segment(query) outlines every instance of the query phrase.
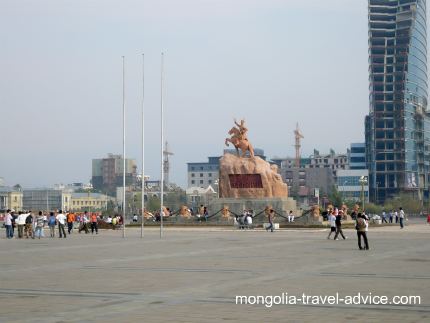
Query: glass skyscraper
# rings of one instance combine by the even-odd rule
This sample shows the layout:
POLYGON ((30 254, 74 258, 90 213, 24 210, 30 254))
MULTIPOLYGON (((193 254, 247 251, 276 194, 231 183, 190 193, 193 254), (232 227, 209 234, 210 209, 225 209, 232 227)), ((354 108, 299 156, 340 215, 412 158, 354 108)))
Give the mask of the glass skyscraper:
POLYGON ((427 55, 426 0, 369 0, 368 5, 369 43, 369 89, 370 111, 365 120, 366 154, 366 161, 369 172, 370 196, 371 200, 381 203, 388 198, 403 192, 412 194, 421 201, 428 192, 430 157, 430 116, 427 101, 428 94, 427 55))

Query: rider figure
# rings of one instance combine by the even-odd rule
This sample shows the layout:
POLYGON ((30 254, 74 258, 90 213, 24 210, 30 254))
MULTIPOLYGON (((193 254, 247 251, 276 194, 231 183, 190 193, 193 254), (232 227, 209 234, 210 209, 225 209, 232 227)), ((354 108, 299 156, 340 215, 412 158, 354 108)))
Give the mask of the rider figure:
POLYGON ((243 119, 242 118, 239 125, 236 120, 235 118, 234 121, 234 122, 239 129, 240 135, 240 140, 248 140, 247 135, 248 130, 245 126, 245 120, 243 119))

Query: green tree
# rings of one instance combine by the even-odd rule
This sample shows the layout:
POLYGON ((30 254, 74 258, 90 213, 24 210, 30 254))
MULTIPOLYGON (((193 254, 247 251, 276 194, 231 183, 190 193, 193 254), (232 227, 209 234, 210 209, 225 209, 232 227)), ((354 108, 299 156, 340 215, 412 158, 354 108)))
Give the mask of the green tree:
POLYGON ((330 201, 334 206, 341 207, 342 203, 342 197, 338 190, 337 190, 336 186, 333 186, 332 190, 328 197, 330 201))
POLYGON ((171 211, 175 211, 179 209, 182 205, 186 204, 186 196, 185 191, 181 190, 179 191, 168 192, 165 199, 164 203, 166 207, 169 207, 171 211))
POLYGON ((145 206, 146 210, 151 211, 161 210, 160 209, 160 200, 158 196, 155 196, 150 194, 149 196, 148 194, 148 199, 145 204, 145 206))
MULTIPOLYGON (((382 214, 383 207, 379 205, 377 205, 373 203, 365 203, 365 210, 366 214, 382 214)), ((361 208, 361 203, 360 206, 361 208)))
POLYGON ((393 198, 386 201, 385 206, 386 210, 393 209, 399 209, 399 207, 402 207, 405 211, 407 213, 413 214, 417 214, 421 212, 422 211, 422 207, 420 202, 415 198, 409 194, 401 194, 398 196, 393 198))
POLYGON ((107 203, 107 207, 106 210, 103 210, 103 216, 104 216, 108 217, 109 215, 113 216, 115 213, 115 203, 113 201, 109 200, 107 203))

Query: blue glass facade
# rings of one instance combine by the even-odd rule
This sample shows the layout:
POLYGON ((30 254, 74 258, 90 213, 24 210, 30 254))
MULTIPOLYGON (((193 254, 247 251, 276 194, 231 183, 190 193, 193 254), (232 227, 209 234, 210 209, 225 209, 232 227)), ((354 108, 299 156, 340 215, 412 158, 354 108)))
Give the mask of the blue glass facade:
POLYGON ((370 194, 372 201, 381 202, 390 197, 405 191, 414 193, 420 200, 428 190, 428 177, 430 162, 430 122, 427 104, 428 91, 427 76, 427 53, 426 0, 369 0, 369 69, 370 111, 365 121, 366 143, 366 159, 370 173, 370 194))
POLYGON ((352 169, 367 169, 366 162, 365 147, 365 143, 352 143, 350 147, 349 156, 349 168, 352 169))

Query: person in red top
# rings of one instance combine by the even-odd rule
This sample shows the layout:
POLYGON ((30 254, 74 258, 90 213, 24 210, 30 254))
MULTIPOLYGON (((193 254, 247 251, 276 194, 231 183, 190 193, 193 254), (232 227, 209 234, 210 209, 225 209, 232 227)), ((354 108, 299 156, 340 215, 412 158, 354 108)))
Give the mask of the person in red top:
POLYGON ((98 234, 97 220, 97 217, 96 213, 92 213, 90 218, 91 220, 91 231, 93 235, 95 230, 96 234, 98 234))
POLYGON ((427 224, 430 225, 430 213, 427 218, 427 224))

